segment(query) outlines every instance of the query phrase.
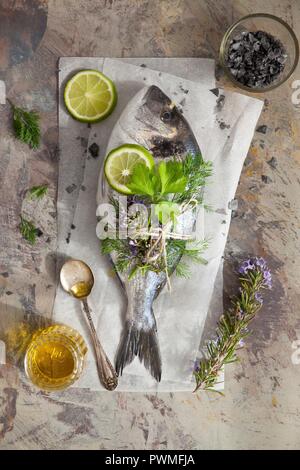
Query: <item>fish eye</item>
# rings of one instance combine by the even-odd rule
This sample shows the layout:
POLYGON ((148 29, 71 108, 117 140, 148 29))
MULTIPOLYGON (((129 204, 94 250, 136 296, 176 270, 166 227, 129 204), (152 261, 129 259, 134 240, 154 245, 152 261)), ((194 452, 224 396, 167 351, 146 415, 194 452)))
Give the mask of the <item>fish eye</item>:
POLYGON ((161 115, 161 120, 165 122, 170 121, 172 117, 172 112, 167 110, 165 112, 164 110, 162 114, 161 115))

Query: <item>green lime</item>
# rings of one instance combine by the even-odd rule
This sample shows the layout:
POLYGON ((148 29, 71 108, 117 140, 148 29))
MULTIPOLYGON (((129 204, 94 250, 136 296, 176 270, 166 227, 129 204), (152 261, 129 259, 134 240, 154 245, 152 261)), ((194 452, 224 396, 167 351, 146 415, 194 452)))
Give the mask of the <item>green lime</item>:
POLYGON ((117 102, 117 92, 114 84, 110 79, 100 72, 96 70, 82 70, 74 75, 66 84, 64 92, 64 99, 66 107, 72 116, 77 120, 91 123, 100 121, 109 116, 115 107, 117 102))
POLYGON ((152 168, 154 165, 154 160, 152 155, 148 150, 141 146, 134 144, 125 144, 111 151, 106 158, 104 170, 107 179, 110 185, 117 191, 123 194, 132 194, 132 191, 127 186, 127 184, 130 180, 133 168, 138 163, 144 163, 148 168, 152 168))

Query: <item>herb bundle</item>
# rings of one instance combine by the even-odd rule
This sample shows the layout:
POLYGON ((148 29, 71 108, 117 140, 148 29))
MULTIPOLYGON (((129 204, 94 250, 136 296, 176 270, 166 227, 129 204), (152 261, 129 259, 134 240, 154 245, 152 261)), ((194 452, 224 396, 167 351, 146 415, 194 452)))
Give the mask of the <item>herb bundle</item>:
POLYGON ((216 339, 208 341, 203 357, 196 365, 194 372, 196 383, 195 391, 201 390, 216 391, 214 388, 218 383, 219 379, 219 375, 225 364, 229 364, 238 360, 237 352, 243 345, 244 340, 249 334, 249 325, 263 305, 263 299, 261 292, 265 289, 271 289, 272 285, 272 276, 264 259, 256 257, 247 260, 240 266, 239 273, 240 288, 238 296, 233 298, 229 310, 222 315, 217 325, 216 339))
MULTIPOLYGON (((189 211, 193 211, 199 205, 203 203, 203 189, 208 178, 212 173, 212 163, 204 161, 201 155, 188 155, 183 162, 173 160, 163 161, 151 168, 139 163, 134 167, 128 187, 135 196, 134 202, 140 202, 148 207, 154 205, 156 215, 160 225, 153 229, 152 225, 151 214, 147 216, 146 224, 142 224, 139 217, 129 217, 128 225, 130 229, 135 228, 130 236, 124 239, 119 238, 115 239, 107 238, 102 241, 102 254, 115 254, 115 260, 116 269, 121 272, 128 271, 129 277, 133 277, 139 270, 145 273, 148 269, 157 272, 165 271, 168 279, 174 269, 175 261, 179 262, 175 270, 176 274, 183 277, 188 277, 189 273, 188 264, 182 259, 185 257, 199 263, 206 263, 202 255, 208 244, 207 240, 190 246, 192 240, 180 233, 176 233, 176 226, 179 218, 189 211)), ((129 214, 122 214, 118 205, 118 201, 113 199, 111 201, 117 210, 117 217, 119 221, 129 214)))

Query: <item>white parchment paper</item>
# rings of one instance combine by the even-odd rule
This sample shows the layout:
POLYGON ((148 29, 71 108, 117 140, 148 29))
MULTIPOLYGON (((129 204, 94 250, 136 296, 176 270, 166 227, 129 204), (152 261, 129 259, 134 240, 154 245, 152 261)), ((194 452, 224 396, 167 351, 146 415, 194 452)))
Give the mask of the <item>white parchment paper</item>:
MULTIPOLYGON (((60 102, 60 147, 61 151, 58 204, 59 218, 59 250, 62 255, 82 259, 90 265, 94 273, 96 282, 90 297, 90 304, 93 310, 96 327, 104 347, 110 358, 114 358, 122 329, 126 305, 124 295, 116 278, 112 277, 109 265, 101 255, 95 231, 96 223, 96 198, 98 179, 110 134, 121 113, 131 97, 144 86, 154 84, 159 86, 181 107, 194 132, 205 159, 213 160, 214 172, 212 180, 206 191, 206 203, 214 207, 214 212, 205 214, 205 235, 212 240, 205 256, 209 262, 207 266, 191 265, 192 277, 188 281, 172 277, 172 295, 163 290, 154 305, 163 364, 162 382, 157 384, 137 359, 126 368, 119 382, 118 390, 139 391, 180 391, 193 389, 192 372, 209 307, 213 298, 212 309, 221 313, 222 299, 222 277, 218 274, 229 228, 231 212, 227 205, 234 197, 242 168, 263 103, 262 101, 234 93, 220 91, 218 98, 211 90, 214 86, 214 61, 199 59, 149 59, 134 59, 134 63, 110 59, 82 58, 63 58, 60 62, 60 97, 66 77, 78 69, 86 67, 100 69, 115 81, 119 94, 118 106, 112 115, 105 121, 90 128, 71 119, 60 102), (100 146, 100 156, 95 159, 90 156, 87 147, 94 142, 100 146)), ((54 307, 54 319, 71 325, 81 332, 90 346, 86 371, 75 386, 102 390, 97 374, 90 340, 79 302, 65 294, 59 286, 54 307)))

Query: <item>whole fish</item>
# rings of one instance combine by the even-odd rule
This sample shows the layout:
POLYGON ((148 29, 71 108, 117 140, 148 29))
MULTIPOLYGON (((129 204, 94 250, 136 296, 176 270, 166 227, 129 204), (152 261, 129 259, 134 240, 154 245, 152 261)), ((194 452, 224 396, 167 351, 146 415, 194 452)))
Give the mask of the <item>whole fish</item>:
MULTIPOLYGON (((136 143, 143 146, 151 151, 156 161, 176 156, 177 159, 184 159, 187 154, 200 154, 200 150, 194 135, 188 123, 182 114, 167 95, 155 85, 141 89, 129 103, 121 115, 111 134, 108 150, 126 143, 136 143)), ((160 382, 162 367, 160 351, 158 342, 156 322, 153 310, 153 303, 165 285, 167 280, 165 272, 148 271, 144 274, 139 271, 131 280, 126 273, 118 273, 120 279, 126 293, 128 302, 125 323, 116 358, 116 369, 118 374, 122 374, 124 367, 132 362, 136 355, 140 360, 156 380, 160 382)), ((110 196, 116 192, 107 184, 103 170, 100 177, 97 200, 98 204, 104 201, 108 201, 110 196)), ((176 225, 176 232, 181 230, 185 232, 192 230, 195 223, 196 213, 192 210, 190 217, 186 217, 176 225)), ((180 260, 180 256, 175 258, 171 269, 172 273, 175 269, 180 260)), ((115 258, 112 254, 111 259, 114 264, 115 258)))

